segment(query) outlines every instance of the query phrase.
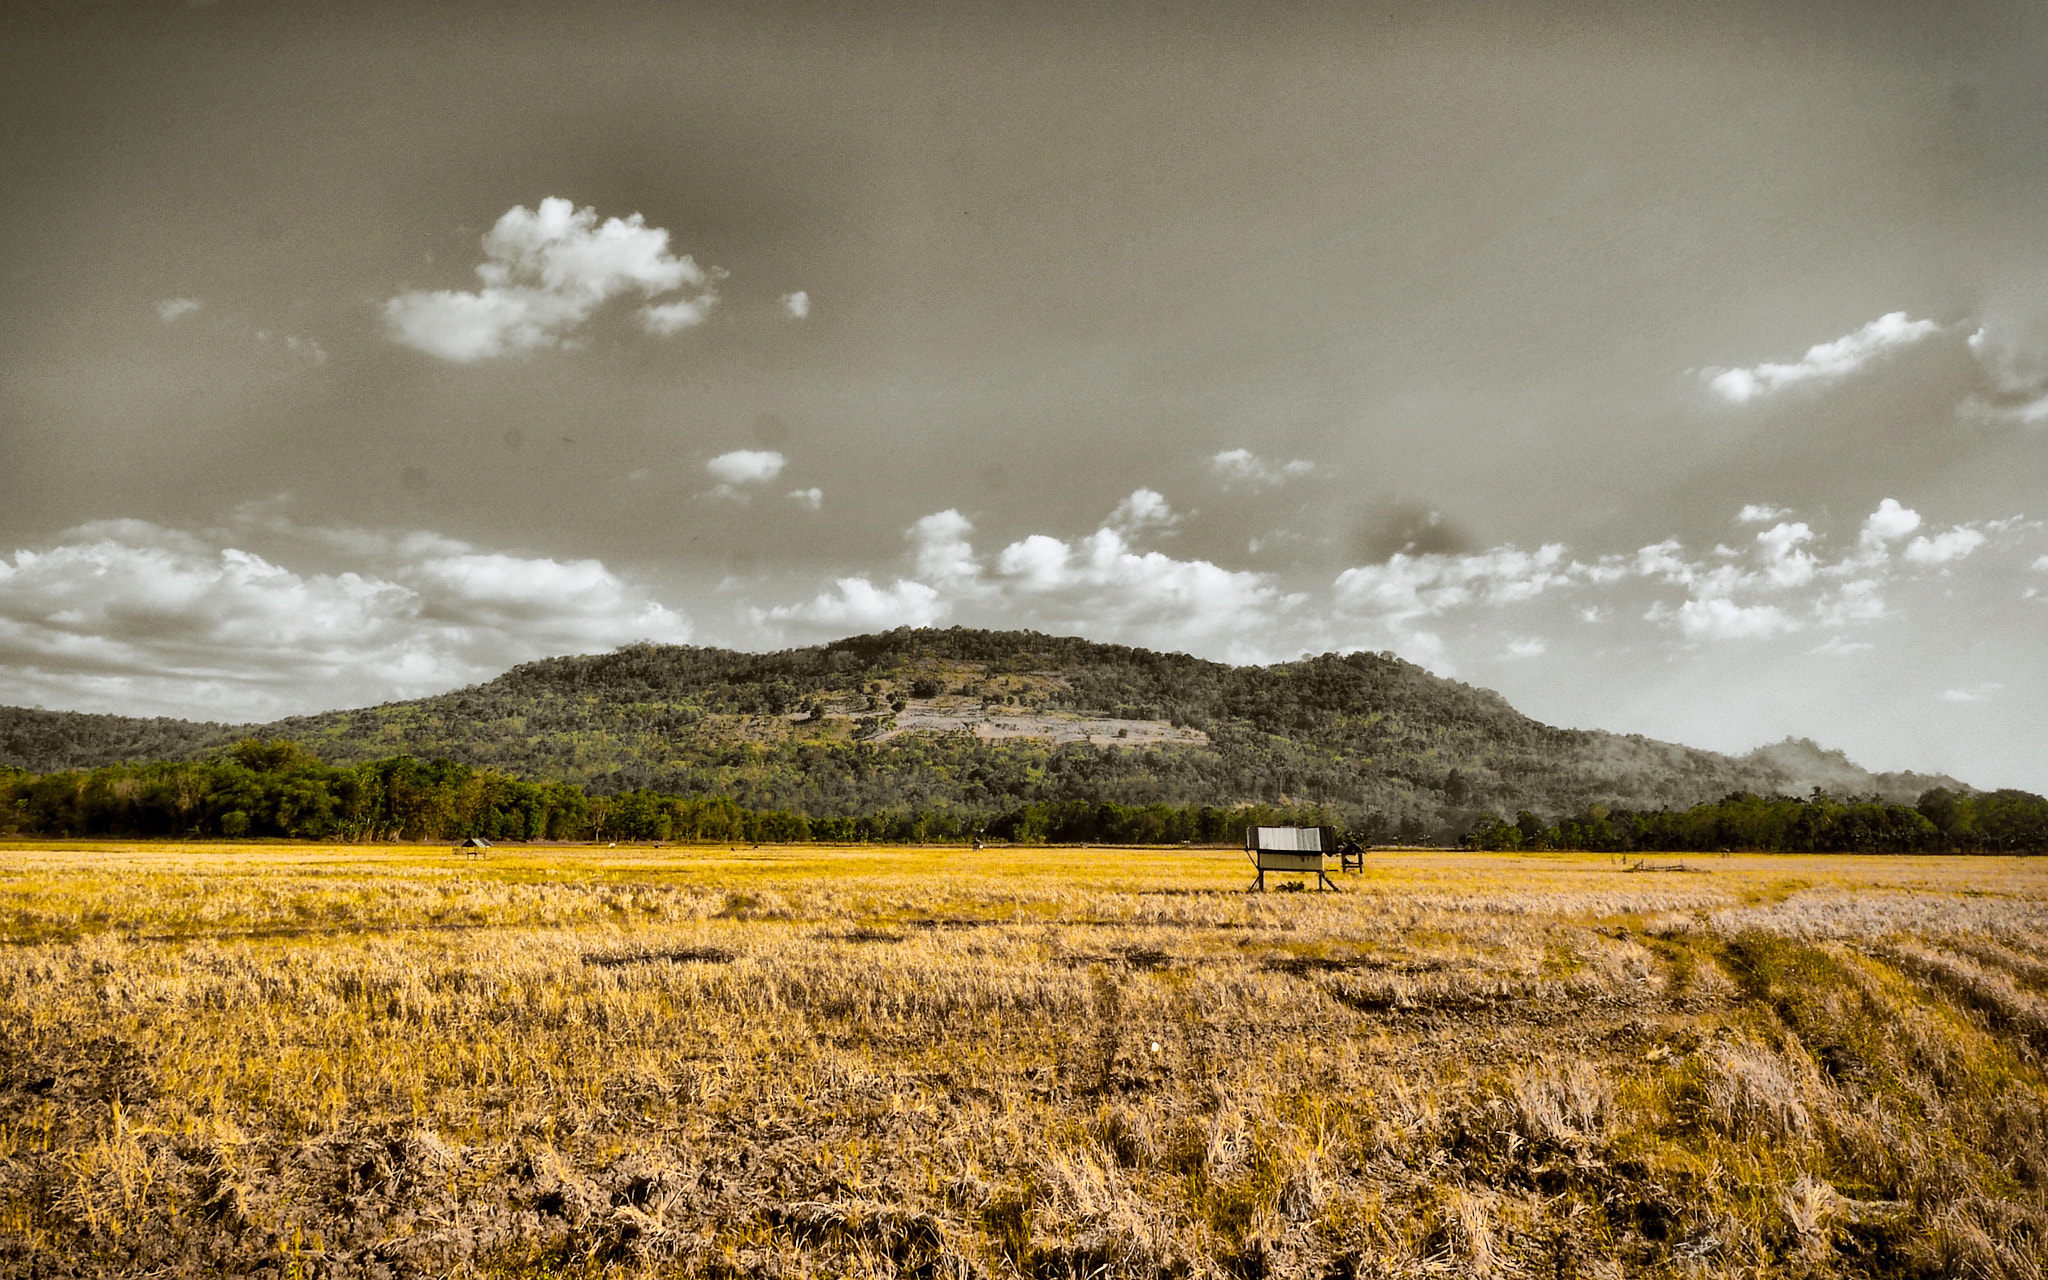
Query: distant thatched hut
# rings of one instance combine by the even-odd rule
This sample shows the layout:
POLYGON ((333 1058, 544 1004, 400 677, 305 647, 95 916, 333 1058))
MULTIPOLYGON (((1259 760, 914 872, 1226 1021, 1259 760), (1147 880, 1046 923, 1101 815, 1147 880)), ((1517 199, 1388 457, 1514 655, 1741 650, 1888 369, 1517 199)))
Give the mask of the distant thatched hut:
POLYGON ((492 848, 491 842, 479 836, 471 836, 456 846, 458 851, 473 857, 480 856, 492 848))

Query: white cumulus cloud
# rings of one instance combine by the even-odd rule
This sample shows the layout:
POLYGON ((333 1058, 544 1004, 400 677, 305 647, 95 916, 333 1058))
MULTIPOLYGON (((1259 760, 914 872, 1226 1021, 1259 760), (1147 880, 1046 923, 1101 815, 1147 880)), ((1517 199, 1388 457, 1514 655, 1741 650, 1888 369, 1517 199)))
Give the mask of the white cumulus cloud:
POLYGON ((642 327, 648 332, 657 336, 670 336, 703 323, 708 317, 710 308, 715 299, 714 295, 707 294, 668 303, 644 306, 638 313, 642 327))
POLYGON ((159 301, 156 305, 156 311, 162 323, 171 324, 202 309, 202 302, 191 298, 176 297, 159 301))
POLYGON ((1844 583, 1833 592, 1822 596, 1816 603, 1815 611, 1822 626, 1840 626, 1871 621, 1886 616, 1888 611, 1881 593, 1882 582, 1875 578, 1861 578, 1844 583))
POLYGON ((785 496, 789 499, 796 502, 810 510, 816 511, 822 509, 823 489, 816 486, 792 491, 785 496))
POLYGON ((1151 528, 1170 528, 1179 522, 1179 518, 1163 495, 1148 488, 1140 488, 1121 500, 1110 516, 1107 527, 1122 531, 1128 534, 1151 528))
POLYGON ((773 635, 795 628, 919 625, 971 611, 977 623, 1086 633, 1106 640, 1182 650, 1205 641, 1223 653, 1270 659, 1274 624, 1301 601, 1280 590, 1271 576, 1134 549, 1127 538, 1131 529, 1157 527, 1172 516, 1170 508, 1153 490, 1139 490, 1119 505, 1112 521, 1090 534, 1069 540, 1045 534, 1027 535, 984 557, 972 544, 973 523, 953 508, 922 517, 905 532, 910 572, 884 587, 876 574, 840 577, 810 600, 753 611, 754 621, 773 635))
POLYGON ((1508 546, 1462 555, 1436 553, 1414 556, 1399 552, 1383 563, 1352 568, 1341 572, 1333 584, 1332 603, 1340 613, 1364 614, 1398 621, 1436 614, 1471 603, 1508 604, 1530 600, 1571 580, 1573 570, 1561 544, 1550 544, 1530 553, 1508 546))
MULTIPOLYGON (((1569 560, 1562 544, 1548 544, 1531 553, 1509 545, 1461 555, 1397 553, 1385 562, 1343 570, 1333 582, 1326 604, 1334 634, 1358 640, 1361 635, 1384 634, 1395 651, 1443 672, 1451 670, 1447 647, 1441 635, 1422 624, 1452 610, 1507 607, 1523 604, 1576 581, 1592 581, 1591 568, 1569 560)), ((1523 640, 1510 643, 1507 657, 1535 657, 1523 640)))
POLYGON ((1986 542, 1986 535, 1977 529, 1958 525, 1931 538, 1924 536, 1914 538, 1906 547, 1903 554, 1907 560, 1924 565, 1937 565, 1946 564, 1965 558, 1986 542))
POLYGON ((1210 470, 1227 482, 1262 486, 1274 484, 1312 474, 1316 468, 1313 462, 1299 459, 1278 463, 1269 463, 1247 449, 1239 448, 1216 453, 1210 460, 1210 470))
POLYGON ((1140 488, 1125 498, 1092 534, 1026 533, 986 552, 975 548, 975 525, 955 508, 926 515, 906 529, 904 562, 894 574, 867 570, 831 579, 813 599, 752 611, 754 620, 777 639, 790 630, 893 626, 942 619, 978 626, 1026 627, 1241 661, 1275 661, 1320 648, 1388 648, 1447 673, 1460 653, 1519 661, 1544 655, 1559 633, 1539 630, 1547 620, 1581 619, 1611 626, 1638 617, 1684 644, 1751 642, 1816 630, 1814 653, 1848 654, 1870 647, 1853 630, 1894 616, 1887 594, 1994 541, 2003 547, 2039 526, 2015 518, 1929 533, 1896 556, 1891 551, 1924 527, 1917 513, 1888 498, 1836 538, 1779 508, 1747 547, 1692 553, 1675 537, 1624 553, 1576 559, 1562 543, 1525 550, 1509 544, 1471 553, 1395 554, 1383 562, 1344 569, 1320 589, 1297 589, 1280 576, 1149 551, 1134 544, 1139 533, 1179 518, 1158 491, 1140 488))
MULTIPOLYGON (((1805 522, 1781 520, 1757 535, 1753 557, 1718 546, 1711 559, 1690 557, 1676 538, 1639 549, 1632 564, 1637 576, 1685 589, 1689 599, 1680 606, 1658 600, 1644 616, 1651 621, 1680 628, 1690 639, 1752 638, 1806 626, 1843 627, 1892 616, 1884 595, 1889 584, 1909 578, 1912 569, 1953 565, 1993 539, 2033 525, 2019 519, 1958 526, 1915 537, 1924 524, 1919 513, 1887 497, 1860 524, 1855 548, 1830 554, 1821 535, 1805 522), (1905 541, 1901 559, 1893 559, 1892 551, 1905 541), (1760 594, 1778 597, 1769 604, 1756 599, 1760 594)), ((1598 585, 1606 585, 1589 567, 1574 563, 1572 575, 1598 585)))
POLYGON ((785 313, 793 319, 804 319, 809 315, 811 308, 811 301, 807 292, 799 290, 783 295, 780 301, 785 313))
POLYGON ((1746 368, 1713 368, 1702 371, 1712 391, 1732 403, 1746 403, 1792 385, 1817 380, 1832 381, 1854 373, 1886 353, 1918 341, 1940 330, 1939 324, 1930 320, 1911 320, 1903 311, 1888 313, 1839 339, 1814 345, 1799 360, 1788 362, 1766 362, 1746 368))
MULTIPOLYGON (((1777 605, 1741 605, 1722 596, 1703 599, 1689 599, 1668 613, 1688 638, 1716 640, 1760 639, 1799 629, 1799 622, 1785 614, 1777 605)), ((1668 615, 1653 607, 1650 616, 1656 618, 1668 615)))
POLYGON ((1764 574, 1771 585, 1780 588, 1801 586, 1811 581, 1815 575, 1817 563, 1813 556, 1802 549, 1802 545, 1813 540, 1814 533, 1805 522, 1781 523, 1756 535, 1764 574))
POLYGON ((832 587, 808 601, 795 605, 774 607, 756 616, 770 624, 805 623, 849 633, 892 629, 899 626, 921 627, 931 625, 946 616, 949 607, 935 588, 918 581, 900 579, 887 588, 879 587, 864 576, 838 578, 832 587))
POLYGON ((534 211, 518 205, 505 213, 481 240, 486 260, 475 268, 482 284, 476 291, 410 290, 388 300, 383 312, 391 339, 448 361, 467 363, 556 345, 612 298, 633 291, 649 299, 686 288, 695 290, 693 296, 641 308, 641 323, 651 332, 667 335, 701 322, 715 300, 714 278, 689 256, 670 253, 668 231, 646 225, 641 214, 599 220, 594 208, 577 209, 570 200, 549 196, 534 211))
POLYGON ((1863 522, 1860 543, 1866 553, 1882 556, 1887 545, 1912 533, 1920 527, 1921 518, 1917 511, 1904 507, 1894 499, 1887 497, 1881 501, 1878 508, 1863 522))
POLYGON ((1121 531, 1104 527, 1083 538, 1065 541, 1045 535, 1032 535, 1006 546, 996 557, 995 568, 1004 589, 1036 615, 1066 627, 1090 618, 1101 621, 1133 642, 1170 643, 1172 637, 1209 637, 1248 632, 1271 621, 1289 603, 1268 574, 1227 569, 1204 560, 1182 560, 1159 553, 1134 551, 1121 531))
POLYGON ((743 449, 729 452, 710 459, 705 468, 710 475, 724 484, 734 486, 771 481, 784 470, 787 460, 781 452, 743 449))
POLYGON ((416 696, 495 676, 514 663, 552 654, 608 649, 634 640, 684 641, 692 634, 688 620, 619 578, 598 561, 519 557, 482 551, 432 533, 392 537, 351 530, 299 530, 302 540, 354 554, 362 567, 340 573, 304 571, 223 541, 132 520, 82 526, 57 545, 0 559, 0 701, 37 701, 61 691, 66 704, 88 709, 251 719, 416 696))
POLYGON ((1634 559, 1634 567, 1637 573, 1645 577, 1656 576, 1671 584, 1691 584, 1695 575, 1695 567, 1681 555, 1684 546, 1676 538, 1640 548, 1634 559))
POLYGON ((973 584, 981 573, 980 564, 968 536, 973 532, 973 524, 956 509, 949 509, 919 518, 904 535, 913 547, 913 571, 919 579, 952 587, 973 584))

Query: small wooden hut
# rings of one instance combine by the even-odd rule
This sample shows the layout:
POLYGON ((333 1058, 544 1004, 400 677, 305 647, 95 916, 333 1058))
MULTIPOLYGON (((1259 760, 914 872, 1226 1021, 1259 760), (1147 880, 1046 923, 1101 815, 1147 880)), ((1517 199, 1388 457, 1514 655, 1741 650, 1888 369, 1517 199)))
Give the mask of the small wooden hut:
POLYGON ((1251 827, 1246 829, 1246 853, 1257 869, 1257 877, 1247 891, 1264 891, 1266 873, 1271 872, 1315 877, 1319 887, 1337 891, 1337 885, 1325 873, 1325 854, 1337 848, 1335 829, 1326 827, 1251 827))

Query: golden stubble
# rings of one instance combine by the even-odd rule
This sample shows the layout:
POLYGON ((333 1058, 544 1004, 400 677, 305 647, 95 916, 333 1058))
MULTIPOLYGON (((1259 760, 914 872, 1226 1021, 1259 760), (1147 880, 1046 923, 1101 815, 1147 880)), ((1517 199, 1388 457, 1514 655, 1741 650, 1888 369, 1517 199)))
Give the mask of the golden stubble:
POLYGON ((1209 849, 509 848, 475 860, 408 846, 0 847, 0 1241, 0 1265, 30 1271, 61 1258, 100 1273, 208 1274, 271 1267, 302 1275, 589 1274, 1157 1275, 1851 1273, 1896 1268, 2027 1276, 2048 1223, 2048 866, 2020 859, 1688 856, 1687 871, 1652 875, 1600 856, 1380 853, 1338 893, 1243 894, 1242 855, 1209 849))

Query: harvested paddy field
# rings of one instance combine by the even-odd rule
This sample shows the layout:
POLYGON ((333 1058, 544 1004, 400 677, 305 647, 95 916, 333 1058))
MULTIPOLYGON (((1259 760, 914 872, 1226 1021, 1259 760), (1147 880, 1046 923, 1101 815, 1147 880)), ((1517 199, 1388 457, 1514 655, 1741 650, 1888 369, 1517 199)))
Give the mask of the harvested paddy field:
POLYGON ((1245 894, 1241 854, 1200 850, 674 849, 502 848, 483 860, 394 846, 0 845, 0 1272, 19 1275, 582 1276, 2042 1275, 2048 1227, 2048 861, 1997 858, 1703 857, 1665 874, 1580 855, 1377 854, 1335 894, 1245 894))

